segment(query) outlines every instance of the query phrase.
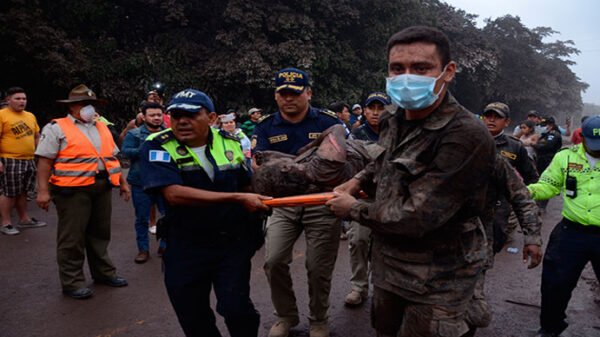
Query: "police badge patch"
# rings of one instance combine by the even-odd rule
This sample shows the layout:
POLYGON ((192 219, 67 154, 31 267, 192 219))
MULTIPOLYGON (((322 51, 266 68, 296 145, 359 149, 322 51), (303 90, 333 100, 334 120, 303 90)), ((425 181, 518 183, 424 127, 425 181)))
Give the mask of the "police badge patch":
POLYGON ((233 151, 228 150, 224 152, 224 153, 226 157, 229 161, 233 161, 234 157, 234 155, 233 151))
POLYGON ((180 145, 182 146, 177 147, 176 152, 180 155, 186 155, 188 152, 185 146, 184 145, 180 145))

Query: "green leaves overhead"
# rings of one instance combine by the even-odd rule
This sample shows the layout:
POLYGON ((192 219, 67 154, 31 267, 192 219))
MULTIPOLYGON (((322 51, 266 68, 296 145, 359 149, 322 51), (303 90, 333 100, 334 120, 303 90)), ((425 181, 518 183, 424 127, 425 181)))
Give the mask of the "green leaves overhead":
POLYGON ((307 70, 312 75, 315 105, 326 106, 334 101, 361 102, 369 92, 385 89, 387 39, 395 32, 412 25, 432 25, 444 31, 451 39, 453 56, 459 65, 459 72, 451 89, 464 105, 476 112, 491 100, 503 100, 520 116, 531 108, 558 115, 581 108, 581 92, 587 85, 579 80, 569 68, 571 55, 579 53, 572 41, 550 41, 555 32, 549 27, 527 28, 515 17, 507 16, 491 21, 481 30, 474 25, 475 16, 436 0, 304 0, 299 1, 267 0, 246 1, 238 0, 178 0, 36 1, 6 0, 0 6, 0 40, 3 46, 3 74, 0 78, 0 88, 18 85, 25 87, 29 95, 29 108, 38 114, 42 122, 64 113, 53 102, 64 97, 74 85, 83 82, 111 101, 104 114, 113 121, 123 123, 135 116, 135 109, 154 80, 166 83, 168 95, 186 87, 194 87, 208 92, 214 99, 219 112, 231 107, 242 110, 258 105, 269 111, 275 110, 272 84, 274 72, 283 67, 294 66, 307 70))

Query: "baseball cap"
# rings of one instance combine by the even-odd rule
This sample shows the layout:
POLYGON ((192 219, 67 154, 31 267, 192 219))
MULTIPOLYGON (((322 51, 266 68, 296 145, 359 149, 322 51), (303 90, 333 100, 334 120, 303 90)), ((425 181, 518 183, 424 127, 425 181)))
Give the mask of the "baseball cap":
POLYGON ((594 151, 600 151, 600 116, 594 116, 589 118, 583 123, 582 128, 582 135, 585 140, 585 145, 589 150, 594 151))
POLYGON ((546 124, 548 123, 552 124, 556 124, 555 119, 554 117, 551 116, 543 118, 542 123, 542 124, 546 124))
POLYGON ((277 92, 283 89, 287 89, 299 94, 303 92, 305 88, 309 86, 309 77, 307 73, 301 70, 294 68, 286 68, 277 72, 275 79, 276 92, 277 92))
POLYGON ((539 117, 539 116, 538 112, 534 110, 530 110, 527 115, 527 117, 532 117, 530 116, 538 117, 539 117))
POLYGON ((258 108, 254 107, 254 108, 249 109, 248 114, 250 115, 256 112, 262 112, 262 110, 258 108))
POLYGON ((353 105, 351 110, 359 109, 363 109, 362 108, 360 104, 355 104, 353 105))
POLYGON ((175 94, 169 103, 166 110, 168 111, 175 110, 183 110, 188 112, 193 113, 199 112, 201 108, 206 108, 210 112, 214 112, 215 110, 212 100, 203 92, 189 88, 191 89, 186 89, 175 94))
POLYGON ((368 95, 366 100, 365 101, 365 106, 369 106, 372 102, 377 101, 378 101, 384 105, 390 105, 391 103, 388 96, 385 93, 381 92, 373 92, 368 95))
POLYGON ((503 118, 510 118, 510 111, 509 106, 503 103, 499 102, 495 102, 487 105, 484 110, 484 114, 489 111, 491 111, 495 112, 503 118))
POLYGON ((219 115, 219 118, 221 122, 226 122, 235 121, 236 116, 235 113, 229 113, 227 114, 223 114, 219 115))

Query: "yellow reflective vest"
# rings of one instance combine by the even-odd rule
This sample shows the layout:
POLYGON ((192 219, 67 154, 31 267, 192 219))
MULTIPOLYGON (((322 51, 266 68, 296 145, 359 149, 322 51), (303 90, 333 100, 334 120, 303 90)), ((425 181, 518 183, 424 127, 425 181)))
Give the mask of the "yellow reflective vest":
POLYGON ((600 227, 600 160, 594 168, 591 168, 586 156, 582 143, 569 148, 563 149, 556 154, 548 167, 542 174, 538 182, 527 186, 534 200, 547 200, 561 193, 564 195, 564 202, 562 214, 567 219, 580 224, 600 227), (568 196, 565 185, 568 174, 577 180, 576 195, 574 198, 568 196))

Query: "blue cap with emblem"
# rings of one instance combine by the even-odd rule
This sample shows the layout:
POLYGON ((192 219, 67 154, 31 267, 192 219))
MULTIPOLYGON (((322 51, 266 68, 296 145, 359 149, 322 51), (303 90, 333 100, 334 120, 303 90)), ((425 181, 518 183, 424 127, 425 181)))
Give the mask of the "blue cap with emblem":
POLYGON ((385 93, 381 92, 374 92, 369 94, 365 102, 365 106, 369 106, 372 102, 377 101, 381 103, 385 106, 386 105, 390 105, 391 103, 388 96, 385 93))
POLYGON ((600 116, 594 116, 586 119, 582 126, 582 135, 585 140, 585 145, 589 150, 594 151, 600 151, 600 116))
POLYGON ((276 74, 275 78, 276 92, 285 89, 292 91, 299 94, 303 92, 305 88, 309 86, 309 77, 307 73, 301 70, 294 68, 286 68, 281 70, 276 74))
POLYGON ((166 111, 177 110, 183 110, 192 113, 199 112, 201 108, 206 108, 210 113, 215 111, 214 105, 211 99, 203 92, 193 89, 186 89, 179 92, 173 96, 167 107, 166 111))

